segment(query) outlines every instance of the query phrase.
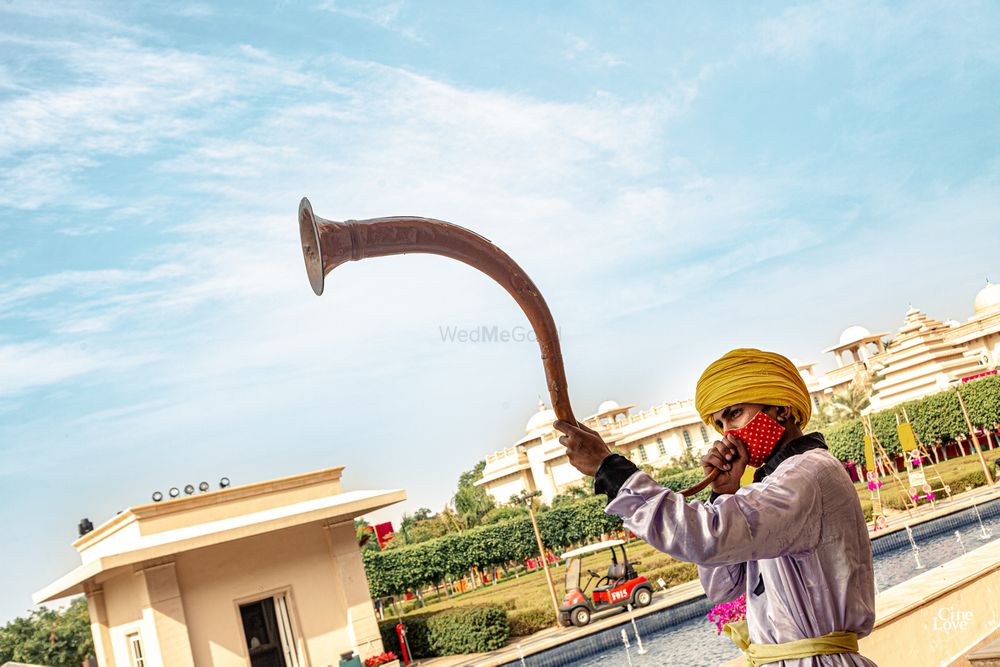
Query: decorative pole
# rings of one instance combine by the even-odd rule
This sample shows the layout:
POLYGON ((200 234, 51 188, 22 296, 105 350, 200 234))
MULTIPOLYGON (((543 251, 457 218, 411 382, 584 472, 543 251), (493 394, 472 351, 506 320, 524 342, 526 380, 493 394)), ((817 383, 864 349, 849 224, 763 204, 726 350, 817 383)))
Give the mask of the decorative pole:
POLYGON ((518 502, 526 505, 528 509, 537 543, 540 558, 547 582, 557 623, 559 620, 559 606, 552 577, 545 556, 545 552, 535 514, 533 510, 533 499, 542 495, 542 492, 537 490, 529 493, 522 490, 521 494, 517 498, 518 502))
POLYGON ((994 481, 979 445, 977 441, 972 423, 957 382, 955 384, 956 394, 969 431, 969 435, 972 445, 976 452, 983 469, 986 481, 988 486, 992 486, 994 481))

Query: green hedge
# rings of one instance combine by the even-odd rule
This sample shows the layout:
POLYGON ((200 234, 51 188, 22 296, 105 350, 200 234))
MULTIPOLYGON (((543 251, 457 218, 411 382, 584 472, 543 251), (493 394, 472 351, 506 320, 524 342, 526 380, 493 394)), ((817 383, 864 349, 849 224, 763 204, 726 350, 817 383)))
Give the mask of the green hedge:
MULTIPOLYGON (((407 616, 403 621, 407 629, 407 639, 414 658, 426 658, 450 655, 486 652, 502 648, 511 634, 506 611, 498 605, 481 605, 456 608, 434 613, 407 616)), ((397 620, 388 620, 379 624, 385 650, 402 655, 396 630, 397 620)))
MULTIPOLYGON (((966 435, 968 430, 955 390, 950 389, 871 414, 872 425, 877 437, 890 456, 901 454, 901 449, 896 430, 896 413, 902 417, 904 408, 918 436, 925 444, 930 445, 937 441, 948 442, 960 435, 966 435)), ((975 427, 991 427, 1000 422, 1000 376, 990 376, 963 384, 959 388, 975 427)), ((828 446, 832 454, 842 461, 864 462, 863 443, 864 430, 860 420, 854 419, 823 430, 828 446)))
MULTIPOLYGON (((411 658, 433 657, 428 632, 427 621, 432 614, 414 614, 405 617, 404 621, 407 631, 408 642, 412 653, 411 658)), ((389 650, 402 658, 402 653, 396 627, 399 621, 396 619, 380 622, 379 627, 385 652, 389 650)))
POLYGON ((530 635, 540 630, 551 626, 555 624, 555 620, 551 609, 544 609, 532 608, 530 609, 512 611, 508 612, 508 619, 511 637, 516 637, 530 635))
MULTIPOLYGON (((661 485, 674 491, 681 491, 694 485, 703 479, 704 473, 702 469, 698 468, 683 471, 657 475, 655 480, 661 485)), ((690 498, 693 499, 707 500, 711 491, 710 487, 708 487, 690 498)))
POLYGON ((663 567, 655 569, 648 572, 644 573, 648 580, 655 583, 661 577, 668 588, 698 578, 698 570, 696 564, 682 561, 674 561, 663 567))
MULTIPOLYGON (((530 519, 521 517, 399 548, 382 551, 363 551, 362 556, 372 597, 382 597, 399 594, 414 588, 464 576, 471 567, 497 567, 537 555, 537 546, 530 519)), ((558 549, 599 537, 621 527, 621 519, 604 512, 606 498, 600 495, 540 512, 537 516, 543 542, 549 549, 558 549)))

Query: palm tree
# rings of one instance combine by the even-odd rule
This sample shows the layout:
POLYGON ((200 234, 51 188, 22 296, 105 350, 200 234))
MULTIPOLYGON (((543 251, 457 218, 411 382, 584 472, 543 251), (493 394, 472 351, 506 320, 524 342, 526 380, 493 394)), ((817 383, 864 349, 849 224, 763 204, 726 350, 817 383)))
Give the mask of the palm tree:
POLYGON ((447 532, 459 532, 466 529, 467 525, 463 520, 451 507, 446 505, 437 515, 437 519, 442 522, 446 528, 447 532))
POLYGON ((820 401, 818 405, 814 404, 814 408, 807 426, 807 431, 822 431, 834 425, 835 421, 835 417, 833 413, 832 401, 820 401))
POLYGON ((830 404, 837 415, 834 423, 860 417, 862 411, 870 405, 871 387, 870 379, 862 374, 857 374, 845 389, 834 393, 830 404))

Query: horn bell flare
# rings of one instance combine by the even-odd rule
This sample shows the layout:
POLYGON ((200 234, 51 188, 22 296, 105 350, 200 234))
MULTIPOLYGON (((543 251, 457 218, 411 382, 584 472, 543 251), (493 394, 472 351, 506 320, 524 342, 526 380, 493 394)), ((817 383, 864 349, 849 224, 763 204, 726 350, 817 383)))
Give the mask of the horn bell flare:
POLYGON ((309 200, 303 197, 300 203, 298 217, 299 221, 301 245, 309 282, 316 296, 322 295, 324 288, 324 269, 320 241, 318 225, 309 200))

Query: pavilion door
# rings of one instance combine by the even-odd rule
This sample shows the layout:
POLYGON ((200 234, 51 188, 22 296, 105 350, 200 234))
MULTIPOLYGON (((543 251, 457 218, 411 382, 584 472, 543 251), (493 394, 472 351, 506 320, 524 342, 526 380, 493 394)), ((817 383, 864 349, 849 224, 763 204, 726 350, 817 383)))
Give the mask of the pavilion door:
POLYGON ((286 598, 283 594, 274 598, 278 629, 285 660, 288 667, 299 667, 292 628, 288 611, 286 598))
POLYGON ((299 667, 286 599, 283 594, 273 597, 241 605, 240 612, 251 667, 299 667))

